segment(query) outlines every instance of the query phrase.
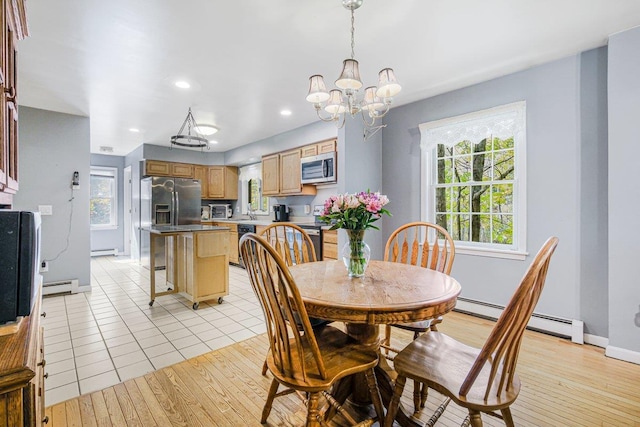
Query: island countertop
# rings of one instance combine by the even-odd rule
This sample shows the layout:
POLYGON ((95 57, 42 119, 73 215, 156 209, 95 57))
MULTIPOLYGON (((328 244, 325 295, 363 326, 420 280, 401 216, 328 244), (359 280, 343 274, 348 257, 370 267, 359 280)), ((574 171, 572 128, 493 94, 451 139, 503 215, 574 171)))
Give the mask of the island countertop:
POLYGON ((164 234, 175 233, 188 232, 211 231, 224 230, 228 231, 230 227, 219 226, 215 226, 199 224, 185 224, 183 225, 164 225, 148 227, 143 227, 142 230, 147 231, 154 234, 164 234))

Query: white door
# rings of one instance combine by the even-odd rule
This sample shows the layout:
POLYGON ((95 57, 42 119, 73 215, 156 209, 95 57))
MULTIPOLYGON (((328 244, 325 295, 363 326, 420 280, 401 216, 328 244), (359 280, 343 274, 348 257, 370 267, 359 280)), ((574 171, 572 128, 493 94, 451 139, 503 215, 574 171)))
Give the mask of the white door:
POLYGON ((130 256, 133 253, 131 248, 132 242, 131 237, 132 215, 131 205, 132 189, 131 170, 131 166, 127 166, 123 171, 124 175, 124 234, 123 239, 124 255, 130 256))

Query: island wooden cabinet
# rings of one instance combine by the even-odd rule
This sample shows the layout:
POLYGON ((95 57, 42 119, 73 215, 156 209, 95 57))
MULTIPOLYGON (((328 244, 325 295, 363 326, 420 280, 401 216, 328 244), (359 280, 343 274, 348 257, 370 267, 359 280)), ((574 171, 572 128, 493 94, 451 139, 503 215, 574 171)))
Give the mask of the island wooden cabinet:
POLYGON ((238 243, 239 239, 238 232, 238 223, 228 222, 224 222, 213 222, 212 225, 225 227, 229 227, 229 262, 235 264, 239 264, 239 248, 238 243))
POLYGON ((234 200, 238 199, 238 168, 230 166, 209 166, 208 171, 208 199, 215 199, 234 200))
POLYGON ((177 281, 178 287, 193 304, 193 308, 197 309, 200 301, 204 301, 217 299, 217 303, 222 303, 223 297, 229 294, 229 252, 230 248, 229 233, 225 230, 217 230, 215 231, 203 231, 192 233, 184 233, 179 235, 177 253, 178 258, 177 267, 177 281))
POLYGON ((323 248, 322 252, 323 256, 323 260, 338 260, 338 241, 337 230, 324 230, 323 233, 323 248))
POLYGON ((31 315, 23 318, 15 332, 0 337, 0 427, 27 426, 41 426, 48 421, 44 414, 44 389, 45 367, 43 333, 40 324, 40 300, 38 299, 31 315))
POLYGON ((312 195, 315 195, 317 191, 315 185, 304 185, 301 183, 300 162, 302 149, 295 149, 284 152, 262 157, 262 175, 263 195, 268 196, 312 195))
POLYGON ((0 58, 0 194, 0 205, 12 206, 13 196, 18 190, 18 111, 17 52, 17 41, 28 36, 28 32, 25 9, 23 0, 3 0, 0 9, 0 43, 2 54, 0 58))

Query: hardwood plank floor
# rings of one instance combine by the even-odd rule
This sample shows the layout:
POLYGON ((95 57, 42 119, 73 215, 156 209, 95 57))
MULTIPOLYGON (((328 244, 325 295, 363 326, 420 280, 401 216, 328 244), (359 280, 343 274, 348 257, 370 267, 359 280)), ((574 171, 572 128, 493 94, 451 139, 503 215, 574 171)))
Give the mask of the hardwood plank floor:
MULTIPOLYGON (((259 336, 180 363, 109 388, 46 408, 50 426, 259 426, 261 413, 272 376, 262 377, 260 372, 267 346, 265 336, 259 336)), ((640 366, 605 357, 603 349, 587 345, 578 345, 565 340, 527 330, 520 354, 518 369, 523 385, 519 398, 511 408, 516 425, 527 426, 640 426, 640 366)), ((481 347, 494 322, 458 313, 450 313, 439 327, 441 331, 473 346, 481 347)), ((304 424, 306 409, 294 393, 275 400, 267 426, 298 426, 304 424)), ((442 426, 460 425, 467 413, 452 403, 436 425, 442 426)), ((430 391, 427 407, 420 416, 425 421, 443 399, 437 392, 430 391)), ((394 329, 392 344, 399 348, 410 340, 410 335, 394 329)), ((502 421, 486 416, 482 418, 486 426, 503 426, 502 421)), ((411 408, 411 386, 405 388, 404 403, 411 408)), ((344 419, 337 415, 332 425, 344 425, 344 419)), ((356 410, 353 415, 362 416, 356 410)))

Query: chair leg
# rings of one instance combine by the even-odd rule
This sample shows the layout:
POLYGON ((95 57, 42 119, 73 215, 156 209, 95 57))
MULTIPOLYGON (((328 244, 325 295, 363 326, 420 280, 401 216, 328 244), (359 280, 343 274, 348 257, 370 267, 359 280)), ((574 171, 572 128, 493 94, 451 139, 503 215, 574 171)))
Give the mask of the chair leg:
POLYGON ((481 413, 478 411, 473 410, 469 410, 470 422, 472 427, 482 427, 483 423, 481 417, 481 413))
POLYGON ((307 404, 307 418, 306 427, 320 427, 320 422, 318 418, 319 416, 319 392, 310 393, 307 404))
POLYGON ((501 413, 506 426, 509 427, 514 427, 514 423, 509 406, 505 408, 501 409, 501 413))
POLYGON ((413 381, 414 385, 413 393, 414 413, 416 414, 420 412, 421 390, 421 384, 419 381, 415 380, 413 381))
POLYGON ((429 389, 427 385, 423 383, 421 386, 420 403, 420 409, 424 409, 428 398, 428 391, 429 389))
MULTIPOLYGON (((391 332, 391 326, 387 324, 386 326, 385 324, 385 335, 383 343, 384 344, 387 346, 390 346, 391 332)), ((387 348, 385 348, 385 354, 388 355, 389 353, 389 349, 387 348)))
POLYGON ((265 376, 266 376, 266 375, 268 368, 267 362, 265 358, 265 360, 263 364, 262 371, 262 375, 265 376))
POLYGON ((402 395, 405 385, 406 381, 406 377, 399 375, 396 379, 393 395, 389 405, 385 420, 384 421, 384 427, 392 427, 395 417, 399 408, 400 399, 402 395))
POLYGON ((371 369, 367 371, 366 370, 365 375, 367 382, 371 395, 373 405, 377 415, 379 421, 379 425, 383 424, 385 413, 384 415, 384 411, 381 397, 376 378, 374 369, 371 369))
POLYGON ((278 387, 279 387, 279 383, 274 379, 271 384, 268 395, 267 400, 263 409, 261 421, 262 424, 265 424, 270 413, 272 406, 273 401, 276 395, 278 387))

